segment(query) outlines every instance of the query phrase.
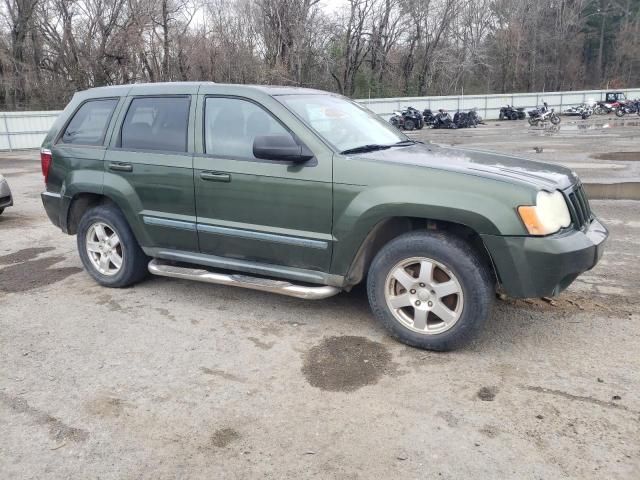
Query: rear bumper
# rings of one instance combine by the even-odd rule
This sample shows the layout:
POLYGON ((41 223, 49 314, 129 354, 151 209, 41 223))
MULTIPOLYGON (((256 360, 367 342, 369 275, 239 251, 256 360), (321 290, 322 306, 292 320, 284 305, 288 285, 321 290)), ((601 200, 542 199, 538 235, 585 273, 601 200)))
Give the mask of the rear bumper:
POLYGON ((47 215, 52 223, 57 227, 62 228, 61 225, 63 224, 61 220, 62 204, 62 195, 55 193, 46 191, 41 193, 41 198, 47 215))
POLYGON ((586 231, 576 231, 544 237, 518 237, 483 235, 482 237, 496 268, 498 276, 504 290, 509 296, 519 298, 530 298, 556 295, 568 287, 579 275, 595 266, 602 256, 605 242, 608 236, 608 231, 597 219, 593 219, 586 231))
POLYGON ((13 205, 13 201, 11 191, 7 182, 4 178, 0 176, 0 208, 4 208, 9 207, 13 205))

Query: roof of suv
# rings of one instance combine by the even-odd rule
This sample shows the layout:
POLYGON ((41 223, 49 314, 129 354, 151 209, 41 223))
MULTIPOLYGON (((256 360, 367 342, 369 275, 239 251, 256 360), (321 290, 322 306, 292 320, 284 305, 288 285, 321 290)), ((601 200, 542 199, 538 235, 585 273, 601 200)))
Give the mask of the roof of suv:
POLYGON ((93 94, 113 94, 115 90, 119 90, 123 88, 129 87, 128 94, 144 94, 146 90, 152 89, 157 92, 158 87, 166 88, 167 93, 172 93, 173 89, 188 87, 198 88, 202 86, 215 87, 219 87, 223 91, 225 88, 257 90, 272 96, 284 95, 307 94, 325 94, 330 93, 321 90, 290 86, 260 85, 224 84, 211 82, 160 82, 156 83, 142 83, 118 85, 99 87, 95 87, 88 90, 93 94))

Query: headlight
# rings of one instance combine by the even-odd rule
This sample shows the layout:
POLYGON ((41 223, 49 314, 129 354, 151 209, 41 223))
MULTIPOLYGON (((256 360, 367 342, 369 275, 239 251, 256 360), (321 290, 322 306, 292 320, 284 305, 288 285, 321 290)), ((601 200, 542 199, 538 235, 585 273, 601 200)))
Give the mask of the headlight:
POLYGON ((518 207, 518 212, 526 228, 531 235, 547 235, 556 232, 562 228, 568 227, 571 223, 570 214, 564 197, 560 191, 556 191, 552 193, 541 191, 537 194, 535 206, 522 206, 518 207))

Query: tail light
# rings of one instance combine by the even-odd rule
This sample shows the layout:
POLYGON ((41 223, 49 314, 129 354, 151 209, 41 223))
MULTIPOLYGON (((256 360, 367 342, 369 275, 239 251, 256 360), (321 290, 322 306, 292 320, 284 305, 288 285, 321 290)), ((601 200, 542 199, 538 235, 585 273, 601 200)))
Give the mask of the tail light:
POLYGON ((52 154, 50 150, 46 149, 41 149, 40 155, 41 161, 42 175, 43 173, 45 184, 48 179, 49 171, 52 161, 52 154))

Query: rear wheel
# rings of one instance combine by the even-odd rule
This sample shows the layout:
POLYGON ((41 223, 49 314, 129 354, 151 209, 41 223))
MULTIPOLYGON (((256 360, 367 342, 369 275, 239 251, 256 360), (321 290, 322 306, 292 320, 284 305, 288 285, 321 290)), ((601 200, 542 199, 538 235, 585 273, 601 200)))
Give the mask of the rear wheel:
POLYGON ((142 280, 147 274, 148 257, 144 253, 140 247, 123 215, 118 208, 112 205, 101 205, 88 210, 82 217, 78 226, 77 243, 79 254, 85 270, 100 284, 104 286, 117 288, 129 286, 142 280))
POLYGON ((489 315, 494 295, 492 277, 471 247, 459 238, 442 234, 430 234, 426 232, 411 232, 396 238, 382 248, 373 261, 368 274, 367 287, 370 306, 375 316, 394 336, 404 343, 420 348, 443 351, 454 349, 469 341, 479 330, 489 315))
POLYGON ((415 124, 413 120, 409 119, 405 119, 404 124, 404 129, 407 130, 414 130, 415 126, 415 124))
POLYGON ((621 108, 617 108, 615 111, 615 115, 618 117, 622 117, 624 116, 626 112, 621 108))
POLYGON ((499 115, 499 120, 502 120, 500 121, 504 120, 504 113, 501 111, 499 115))
POLYGON ((556 114, 553 114, 550 116, 550 120, 553 125, 557 125, 561 122, 561 118, 556 114))

